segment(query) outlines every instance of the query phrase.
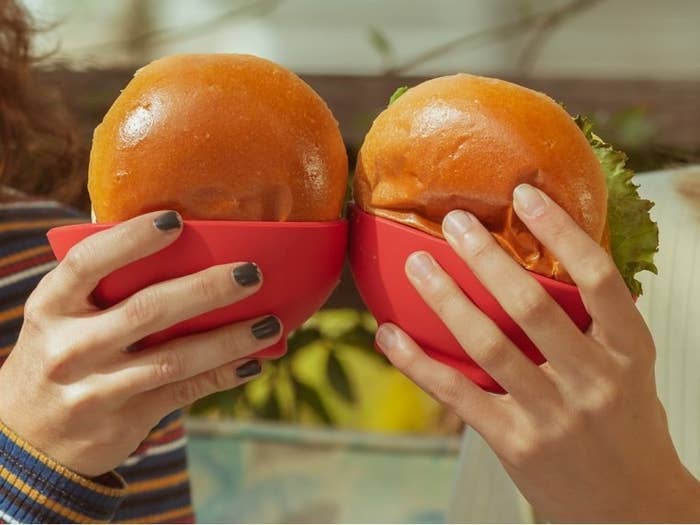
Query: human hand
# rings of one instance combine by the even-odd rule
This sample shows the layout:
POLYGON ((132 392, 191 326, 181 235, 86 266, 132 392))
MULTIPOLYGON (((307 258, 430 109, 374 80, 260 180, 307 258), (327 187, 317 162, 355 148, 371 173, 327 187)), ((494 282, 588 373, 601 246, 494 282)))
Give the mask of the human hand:
POLYGON ((24 322, 18 341, 0 372, 0 419, 23 439, 68 468, 88 477, 100 475, 121 464, 165 415, 211 393, 239 386, 261 371, 260 361, 245 357, 279 341, 281 322, 272 316, 237 323, 204 333, 180 338, 137 352, 127 352, 128 347, 146 336, 203 313, 244 299, 260 289, 262 277, 254 263, 238 263, 214 266, 200 272, 147 287, 109 309, 100 310, 88 299, 99 280, 125 265, 163 249, 179 237, 183 223, 176 212, 154 212, 133 219, 89 237, 73 247, 62 262, 41 281, 25 305, 24 322))
POLYGON ((406 275, 428 305, 437 313, 471 357, 509 392, 501 397, 483 391, 453 369, 429 358, 403 330, 391 324, 382 325, 377 332, 377 343, 393 363, 420 386, 455 411, 487 441, 521 491, 545 519, 557 521, 700 521, 700 484, 681 464, 670 437, 665 413, 657 395, 654 373, 655 350, 653 340, 609 254, 586 235, 560 207, 540 191, 522 184, 514 193, 514 210, 532 233, 558 257, 577 285, 593 322, 588 332, 583 334, 536 280, 508 256, 474 216, 457 210, 446 217, 442 227, 447 241, 548 359, 539 367, 526 358, 486 315, 479 311, 429 254, 420 251, 408 257, 406 275))

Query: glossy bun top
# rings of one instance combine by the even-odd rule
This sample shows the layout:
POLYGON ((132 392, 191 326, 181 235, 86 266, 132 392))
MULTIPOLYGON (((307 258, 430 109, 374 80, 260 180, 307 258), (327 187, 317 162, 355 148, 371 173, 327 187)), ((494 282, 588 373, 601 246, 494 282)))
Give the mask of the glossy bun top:
POLYGON ((313 89, 292 72, 270 61, 249 55, 214 54, 210 55, 176 55, 157 60, 139 70, 114 103, 95 132, 90 159, 88 186, 97 222, 121 221, 156 209, 176 209, 187 219, 281 221, 325 221, 340 218, 347 184, 347 156, 338 125, 326 104, 313 89))

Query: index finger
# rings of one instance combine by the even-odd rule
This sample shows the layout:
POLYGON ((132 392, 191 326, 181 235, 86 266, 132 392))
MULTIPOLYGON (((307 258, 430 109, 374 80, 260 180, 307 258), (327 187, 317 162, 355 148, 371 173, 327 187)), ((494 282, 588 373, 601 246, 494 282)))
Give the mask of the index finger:
POLYGON ((619 326, 628 326, 644 325, 642 318, 635 306, 630 293, 612 258, 601 246, 582 230, 565 211, 542 191, 526 184, 521 184, 514 190, 514 210, 528 228, 562 263, 578 287, 587 310, 596 324, 609 336, 619 332, 619 326))
POLYGON ((429 357, 415 342, 412 338, 397 326, 386 322, 378 328, 376 336, 377 344, 394 366, 427 393, 457 414, 465 423, 478 431, 489 443, 496 444, 506 434, 505 429, 509 424, 513 415, 513 402, 509 395, 492 395, 481 389, 456 370, 429 357))
POLYGON ((46 291, 53 299, 50 305, 60 305, 62 312, 69 308, 73 309, 85 307, 89 296, 94 290, 100 280, 127 264, 143 258, 161 250, 176 240, 182 231, 182 219, 176 211, 160 211, 145 214, 116 225, 106 230, 90 236, 73 246, 62 261, 51 273, 45 284, 46 291))

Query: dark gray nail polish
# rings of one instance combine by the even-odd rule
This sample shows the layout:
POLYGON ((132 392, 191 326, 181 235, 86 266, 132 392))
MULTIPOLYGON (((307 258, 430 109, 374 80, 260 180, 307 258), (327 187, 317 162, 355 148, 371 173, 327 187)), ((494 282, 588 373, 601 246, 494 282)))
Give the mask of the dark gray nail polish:
POLYGON ((257 265, 249 262, 234 268, 232 273, 235 281, 242 286, 251 286, 260 282, 260 273, 257 265))
POLYGON ((262 369, 260 362, 256 360, 252 360, 240 366, 236 370, 236 375, 240 378, 245 378, 250 377, 256 375, 260 373, 262 369))
POLYGON ((252 325, 252 333, 256 339, 264 339, 278 334, 281 329, 281 325, 278 319, 274 316, 269 316, 252 325))
POLYGON ((181 228, 182 224, 180 217, 178 213, 174 211, 169 211, 160 215, 153 220, 154 224, 157 229, 163 231, 168 231, 181 228))

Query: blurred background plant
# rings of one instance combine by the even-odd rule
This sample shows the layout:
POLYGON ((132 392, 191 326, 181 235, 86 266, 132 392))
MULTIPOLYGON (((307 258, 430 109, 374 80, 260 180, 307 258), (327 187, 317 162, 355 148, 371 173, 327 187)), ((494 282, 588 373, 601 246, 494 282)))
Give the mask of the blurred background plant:
MULTIPOLYGON (((266 364, 265 371, 261 378, 244 388, 214 395, 195 404, 190 411, 194 414, 203 414, 215 417, 252 416, 263 419, 301 421, 311 419, 329 424, 335 421, 332 409, 318 392, 319 386, 331 393, 341 402, 349 404, 357 401, 357 386, 350 378, 342 357, 343 351, 362 352, 370 350, 376 325, 369 314, 350 309, 325 310, 317 314, 291 335, 287 341, 288 351, 284 359, 266 364), (310 357, 321 364, 312 368, 323 373, 309 378, 303 365, 310 357)), ((376 356, 374 366, 384 367, 386 363, 377 354, 367 353, 376 356)))
POLYGON ((191 407, 191 413, 216 418, 234 417, 238 419, 252 418, 314 424, 324 424, 344 428, 389 432, 442 432, 454 430, 454 422, 444 416, 438 404, 419 390, 390 366, 385 358, 374 350, 373 343, 376 321, 366 312, 355 309, 327 309, 319 312, 309 320, 288 339, 288 354, 280 360, 266 363, 263 375, 243 388, 214 395, 200 401, 191 407))

